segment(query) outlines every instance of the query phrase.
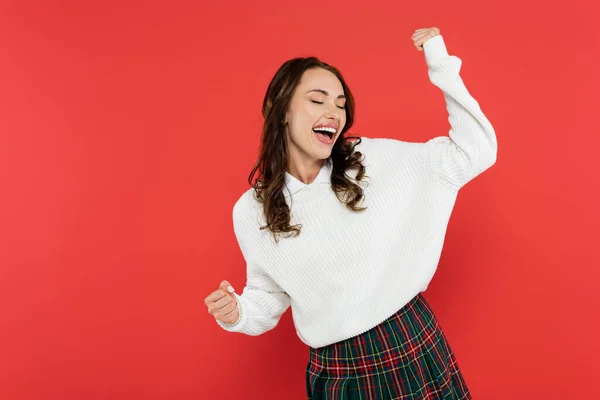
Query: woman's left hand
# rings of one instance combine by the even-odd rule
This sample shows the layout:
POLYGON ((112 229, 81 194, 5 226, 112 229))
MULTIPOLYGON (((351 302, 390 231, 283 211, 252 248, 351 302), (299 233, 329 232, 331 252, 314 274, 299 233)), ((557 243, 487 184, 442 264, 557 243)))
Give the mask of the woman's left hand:
POLYGON ((430 28, 417 29, 412 36, 413 42, 418 51, 423 51, 423 46, 425 42, 433 37, 440 35, 440 30, 435 27, 430 28))

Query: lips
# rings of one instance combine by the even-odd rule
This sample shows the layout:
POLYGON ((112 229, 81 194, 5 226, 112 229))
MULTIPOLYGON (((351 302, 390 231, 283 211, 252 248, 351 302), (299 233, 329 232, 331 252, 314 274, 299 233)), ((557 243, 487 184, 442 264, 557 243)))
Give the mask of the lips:
POLYGON ((316 137, 320 142, 328 145, 332 145, 336 136, 338 132, 338 124, 333 122, 327 123, 322 123, 315 125, 312 129, 316 137))
POLYGON ((337 124, 333 123, 328 123, 324 124, 319 124, 314 126, 314 128, 325 127, 333 128, 337 130, 338 126, 337 124))
POLYGON ((336 135, 337 131, 337 126, 332 124, 328 124, 326 125, 322 124, 314 127, 313 130, 316 134, 326 136, 331 139, 332 138, 336 135))
POLYGON ((330 145, 333 144, 334 138, 333 140, 334 134, 328 132, 321 132, 313 130, 316 138, 322 143, 330 145))

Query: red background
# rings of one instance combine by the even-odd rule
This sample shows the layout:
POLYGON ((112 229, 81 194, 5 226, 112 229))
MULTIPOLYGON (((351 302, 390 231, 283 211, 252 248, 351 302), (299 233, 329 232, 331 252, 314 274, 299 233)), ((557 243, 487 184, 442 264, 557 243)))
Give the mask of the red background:
POLYGON ((589 0, 564 3, 511 1, 345 2, 158 2, 3 1, 0 10, 0 396, 3 400, 40 399, 303 399, 308 348, 296 337, 289 311, 276 329, 256 338, 222 331, 207 312, 202 300, 226 278, 241 292, 245 282, 245 267, 232 230, 231 208, 243 190, 258 149, 261 101, 270 78, 285 59, 313 53, 341 69, 358 100, 354 134, 417 141, 447 134, 449 126, 442 93, 428 81, 423 54, 415 50, 410 38, 415 28, 439 26, 450 52, 463 60, 462 78, 495 127, 499 144, 498 163, 461 190, 450 224, 438 272, 425 294, 440 319, 475 399, 591 399, 599 394, 598 266, 598 149, 599 35, 589 0))

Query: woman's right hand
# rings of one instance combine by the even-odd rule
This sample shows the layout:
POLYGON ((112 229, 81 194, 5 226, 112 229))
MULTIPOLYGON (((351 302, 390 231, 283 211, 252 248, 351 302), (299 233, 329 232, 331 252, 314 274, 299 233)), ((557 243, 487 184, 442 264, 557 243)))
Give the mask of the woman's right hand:
POLYGON ((239 312, 236 298, 233 294, 234 290, 228 281, 222 281, 218 290, 214 291, 205 299, 205 303, 208 308, 208 312, 221 322, 229 324, 233 324, 238 321, 239 316, 239 312))

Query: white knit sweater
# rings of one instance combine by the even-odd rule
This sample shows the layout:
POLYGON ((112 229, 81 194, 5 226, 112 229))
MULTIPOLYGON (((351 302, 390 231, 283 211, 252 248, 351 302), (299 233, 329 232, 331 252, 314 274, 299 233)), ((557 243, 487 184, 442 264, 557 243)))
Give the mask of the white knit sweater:
MULTIPOLYGON (((303 224, 298 237, 281 237, 277 244, 268 230, 259 229, 265 222, 262 205, 254 199, 252 188, 245 192, 233 207, 234 230, 246 263, 247 283, 241 295, 235 294, 239 305, 240 317, 235 324, 217 323, 225 330, 252 335, 259 335, 275 327, 290 304, 297 334, 304 343, 314 348, 325 346, 366 332, 392 315, 419 293, 426 290, 437 268, 451 212, 460 188, 496 162, 497 144, 494 129, 466 88, 459 74, 462 60, 448 54, 442 35, 425 42, 424 53, 431 82, 443 91, 451 128, 448 136, 438 136, 424 143, 405 142, 393 139, 363 137, 356 150, 363 153, 367 177, 363 183, 366 211, 352 212, 338 200, 330 186, 331 166, 326 162, 313 183, 305 184, 287 173, 286 200, 291 206, 291 224, 303 224)), ((347 171, 353 179, 357 171, 347 171)))

